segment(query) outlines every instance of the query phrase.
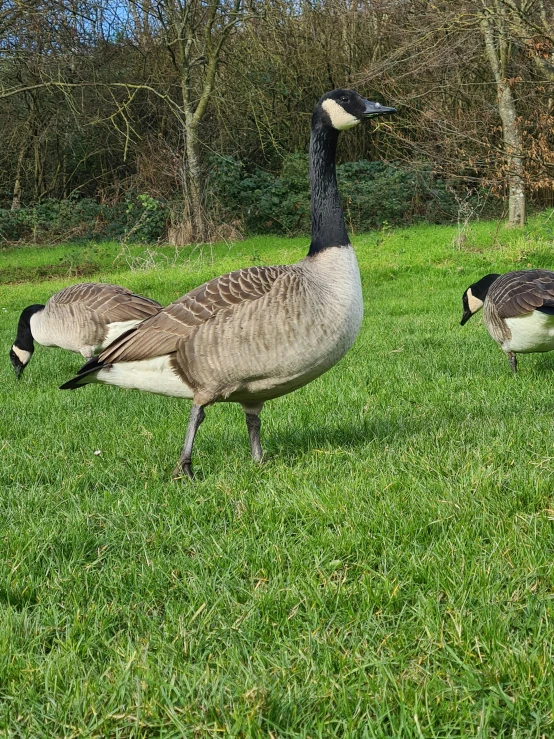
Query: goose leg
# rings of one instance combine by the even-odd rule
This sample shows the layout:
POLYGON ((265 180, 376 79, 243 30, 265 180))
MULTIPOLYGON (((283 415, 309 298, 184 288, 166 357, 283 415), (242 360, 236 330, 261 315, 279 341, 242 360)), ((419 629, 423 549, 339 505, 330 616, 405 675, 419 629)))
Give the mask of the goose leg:
POLYGON ((516 354, 512 352, 508 352, 507 355, 508 360, 510 364, 510 366, 514 374, 518 373, 517 372, 517 358, 516 354))
POLYGON ((194 476, 191 464, 192 460, 192 453, 193 445, 196 433, 205 416, 204 406, 193 405, 191 410, 183 448, 177 464, 172 474, 173 479, 178 479, 185 475, 193 480, 194 476))
POLYGON ((260 435, 261 421, 259 415, 263 406, 263 404, 258 405, 260 406, 250 407, 242 405, 245 412, 247 428, 249 435, 252 457, 256 462, 261 463, 263 458, 263 452, 260 440, 260 435))

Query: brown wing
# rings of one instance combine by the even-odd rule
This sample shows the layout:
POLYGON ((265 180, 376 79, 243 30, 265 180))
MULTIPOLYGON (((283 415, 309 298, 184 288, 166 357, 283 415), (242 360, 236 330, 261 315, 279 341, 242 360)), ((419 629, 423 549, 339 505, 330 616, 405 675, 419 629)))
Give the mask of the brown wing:
POLYGON ((113 342, 100 354, 100 362, 109 363, 116 361, 133 361, 165 355, 176 351, 178 342, 189 335, 194 328, 208 321, 215 315, 226 310, 232 312, 234 306, 249 301, 254 301, 268 293, 278 278, 290 270, 290 267, 254 267, 229 273, 201 285, 170 305, 148 320, 140 324, 113 342))
POLYGON ((554 271, 537 269, 528 271, 524 270, 507 273, 496 280, 491 287, 489 293, 490 299, 495 303, 500 318, 507 318, 516 317, 535 310, 544 310, 550 313, 554 308, 554 271))
POLYGON ((157 302, 145 297, 135 294, 123 287, 115 285, 99 283, 82 283, 67 287, 54 295, 50 300, 56 304, 79 304, 96 313, 108 323, 137 319, 143 320, 157 314, 162 306, 157 302))

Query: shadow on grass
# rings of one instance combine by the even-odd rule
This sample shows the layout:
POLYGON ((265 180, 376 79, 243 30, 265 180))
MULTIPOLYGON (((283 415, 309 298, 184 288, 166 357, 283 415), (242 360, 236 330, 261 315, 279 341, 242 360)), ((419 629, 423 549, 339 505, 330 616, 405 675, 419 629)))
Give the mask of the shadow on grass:
POLYGON ((34 590, 35 589, 27 588, 20 592, 18 592, 12 588, 0 587, 0 604, 2 604, 13 607, 15 610, 20 611, 29 606, 35 606, 38 602, 38 597, 34 590))
POLYGON ((423 433, 428 424, 420 419, 407 417, 399 422, 376 418, 364 419, 357 427, 353 424, 327 425, 323 424, 308 428, 290 428, 284 431, 273 433, 270 438, 266 438, 266 446, 270 446, 271 450, 269 455, 273 460, 278 458, 287 463, 296 461, 313 450, 358 451, 371 444, 385 445, 398 442, 423 433))
MULTIPOLYGON (((554 353, 546 353, 542 354, 539 354, 531 369, 531 370, 541 374, 550 374, 554 372, 554 353)), ((518 373, 525 368, 525 360, 528 358, 524 355, 518 355, 518 373)))

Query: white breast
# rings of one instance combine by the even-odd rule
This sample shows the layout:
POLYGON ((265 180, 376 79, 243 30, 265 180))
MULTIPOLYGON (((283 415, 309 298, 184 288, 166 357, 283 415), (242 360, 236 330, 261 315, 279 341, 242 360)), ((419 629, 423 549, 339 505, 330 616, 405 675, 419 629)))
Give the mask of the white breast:
POLYGON ((326 369, 334 365, 351 347, 359 333, 363 316, 363 299, 359 269, 355 253, 351 246, 336 249, 331 248, 312 258, 304 261, 306 271, 314 269, 314 282, 322 287, 317 301, 314 296, 312 318, 315 325, 309 332, 317 336, 320 330, 316 323, 325 324, 327 329, 322 335, 321 341, 317 340, 314 355, 309 361, 314 368, 321 363, 326 369))
POLYGON ((333 366, 348 352, 358 335, 363 317, 363 299, 359 269, 354 250, 349 247, 329 248, 316 256, 303 261, 302 265, 307 277, 311 274, 312 292, 302 312, 304 329, 294 346, 289 346, 287 352, 281 352, 279 360, 275 362, 272 373, 268 373, 269 383, 280 387, 279 394, 302 386, 324 373, 333 366))
POLYGON ((503 350, 519 353, 554 351, 554 316, 538 311, 534 311, 517 317, 504 319, 511 333, 511 338, 502 344, 503 350))

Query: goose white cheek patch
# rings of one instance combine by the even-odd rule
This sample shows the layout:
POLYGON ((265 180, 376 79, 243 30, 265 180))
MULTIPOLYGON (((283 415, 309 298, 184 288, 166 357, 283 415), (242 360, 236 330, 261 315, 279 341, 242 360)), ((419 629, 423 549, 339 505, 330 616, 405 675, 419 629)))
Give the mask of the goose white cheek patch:
POLYGON ((335 101, 331 99, 327 99, 322 104, 323 109, 327 112, 331 121, 333 127, 338 130, 345 130, 353 127, 359 123, 359 119, 349 113, 335 101))
POLYGON ((475 313, 483 307, 483 301, 473 295, 470 288, 467 293, 468 305, 469 308, 472 313, 475 313))
POLYGON ((26 365, 29 361, 32 355, 31 353, 14 345, 12 347, 13 351, 16 355, 23 365, 26 365))

